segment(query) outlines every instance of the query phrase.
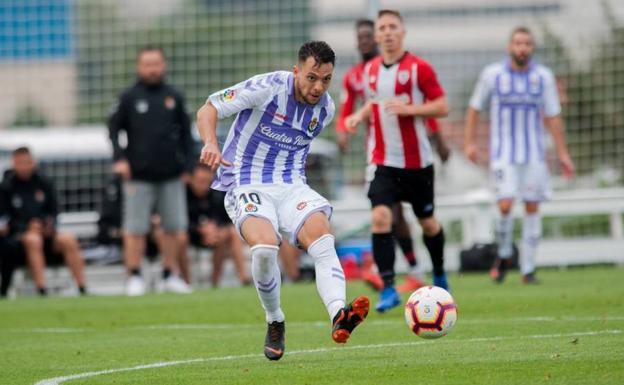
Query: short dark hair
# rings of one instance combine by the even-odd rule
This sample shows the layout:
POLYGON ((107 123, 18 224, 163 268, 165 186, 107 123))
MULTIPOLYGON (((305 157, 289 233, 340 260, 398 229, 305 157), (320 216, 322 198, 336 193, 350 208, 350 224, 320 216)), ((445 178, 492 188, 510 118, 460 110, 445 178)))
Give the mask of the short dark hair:
POLYGON ((391 15, 397 17, 403 24, 403 18, 401 14, 398 10, 387 9, 383 9, 378 12, 377 18, 379 18, 385 15, 391 15))
POLYGON ((374 21, 369 19, 358 19, 356 22, 356 29, 358 29, 362 27, 370 27, 374 29, 374 21))
POLYGON ((19 147, 14 150, 13 149, 12 156, 14 157, 20 155, 31 155, 31 152, 29 148, 25 146, 20 146, 22 147, 19 147))
POLYGON ((298 58, 300 63, 305 62, 309 57, 313 57, 315 61, 316 65, 331 63, 333 66, 335 63, 335 54, 331 47, 327 43, 323 41, 310 41, 303 44, 300 48, 298 54, 298 58))
POLYGON ((514 35, 518 33, 521 33, 531 35, 529 36, 533 37, 533 35, 531 31, 528 27, 524 26, 516 26, 512 31, 510 35, 510 41, 511 41, 514 35))
POLYGON ((148 44, 140 48, 137 54, 137 62, 143 53, 156 51, 160 53, 164 59, 165 58, 164 49, 163 51, 162 47, 154 45, 148 44))

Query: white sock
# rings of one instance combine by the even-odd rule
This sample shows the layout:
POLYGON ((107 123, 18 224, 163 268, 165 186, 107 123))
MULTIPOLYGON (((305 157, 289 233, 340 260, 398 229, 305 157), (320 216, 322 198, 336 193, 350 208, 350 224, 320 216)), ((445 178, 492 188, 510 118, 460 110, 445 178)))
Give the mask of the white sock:
POLYGON ((250 249, 252 257, 252 275, 257 292, 262 305, 266 313, 266 320, 269 324, 274 321, 283 322, 285 318, 284 314, 280 306, 280 296, 281 276, 277 258, 279 249, 277 246, 260 244, 255 246, 250 249))
POLYGON ((510 213, 506 215, 500 214, 497 220, 496 227, 496 231, 498 246, 498 254, 501 259, 507 259, 512 257, 513 251, 513 218, 510 213))
POLYGON ((533 273, 535 269, 535 255, 542 233, 542 229, 541 218, 538 212, 531 214, 525 214, 523 219, 522 240, 522 246, 520 254, 520 265, 522 274, 526 274, 533 273))
POLYGON ((346 301, 346 286, 345 277, 336 252, 334 244, 334 236, 327 234, 322 236, 310 245, 307 251, 309 255, 313 258, 315 264, 316 282, 318 292, 332 320, 341 308, 345 307, 346 301))

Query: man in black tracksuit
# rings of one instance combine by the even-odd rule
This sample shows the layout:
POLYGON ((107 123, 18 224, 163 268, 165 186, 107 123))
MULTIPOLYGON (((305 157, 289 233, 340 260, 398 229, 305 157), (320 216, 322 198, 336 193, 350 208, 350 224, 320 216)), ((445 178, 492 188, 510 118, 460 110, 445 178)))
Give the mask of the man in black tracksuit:
POLYGON ((137 59, 138 82, 123 92, 109 120, 109 129, 114 155, 114 171, 123 178, 123 199, 124 258, 129 277, 126 288, 127 295, 141 295, 145 293, 145 285, 140 273, 141 260, 145 250, 146 236, 150 229, 150 217, 154 211, 160 216, 165 234, 162 244, 164 290, 182 293, 189 290, 176 275, 171 272, 175 270, 176 238, 186 231, 187 225, 185 192, 181 176, 193 167, 192 148, 193 144, 190 131, 190 120, 185 110, 185 102, 182 94, 164 82, 166 66, 162 49, 147 46, 139 52, 137 59), (127 138, 127 147, 121 147, 119 136, 120 131, 125 131, 127 138))
POLYGON ((10 237, 18 244, 19 251, 18 258, 15 264, 21 264, 26 262, 29 266, 40 295, 46 295, 45 269, 46 263, 57 264, 63 261, 69 267, 81 293, 85 294, 84 265, 78 241, 72 234, 63 233, 56 230, 56 218, 58 211, 54 188, 51 182, 37 171, 34 159, 27 147, 20 147, 14 151, 12 156, 13 168, 5 173, 0 189, 0 194, 6 206, 6 215, 10 237))

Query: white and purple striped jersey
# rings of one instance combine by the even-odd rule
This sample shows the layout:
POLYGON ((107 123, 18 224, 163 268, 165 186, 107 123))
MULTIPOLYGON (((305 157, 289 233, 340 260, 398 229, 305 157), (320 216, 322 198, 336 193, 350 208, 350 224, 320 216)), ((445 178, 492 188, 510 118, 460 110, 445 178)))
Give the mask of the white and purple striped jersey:
POLYGON ((470 101, 470 106, 479 112, 489 105, 490 121, 490 158, 492 164, 532 164, 545 162, 544 128, 543 117, 553 117, 560 114, 561 110, 555 78, 549 69, 539 64, 531 63, 526 71, 521 72, 512 70, 510 61, 488 65, 482 72, 470 101))
POLYGON ((294 93, 294 76, 292 72, 279 71, 255 76, 234 86, 217 92, 211 95, 208 100, 217 110, 219 119, 238 114, 231 127, 223 148, 223 158, 232 163, 231 167, 220 166, 212 188, 219 190, 226 191, 238 186, 254 184, 306 184, 305 164, 311 141, 332 121, 335 111, 335 104, 327 92, 315 106, 296 101, 294 93))

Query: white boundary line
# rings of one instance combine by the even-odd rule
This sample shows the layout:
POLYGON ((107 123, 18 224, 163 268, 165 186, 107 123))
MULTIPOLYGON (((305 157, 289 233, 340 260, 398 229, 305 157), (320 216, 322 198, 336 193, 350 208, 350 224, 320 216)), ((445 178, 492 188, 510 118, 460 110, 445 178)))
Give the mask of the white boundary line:
MULTIPOLYGON (((242 355, 232 355, 224 356, 160 362, 129 367, 87 372, 52 378, 39 381, 34 385, 57 385, 74 380, 94 377, 102 375, 133 371, 199 363, 226 361, 251 358, 263 358, 263 354, 244 354, 242 355)), ((601 331, 594 331, 523 336, 503 336, 449 340, 454 343, 461 342, 481 342, 496 341, 514 339, 537 339, 605 335, 609 335, 622 334, 623 330, 605 330, 601 331)), ((381 344, 358 345, 342 347, 301 350, 287 352, 288 355, 297 355, 321 353, 344 350, 351 350, 374 349, 390 347, 413 346, 433 343, 433 341, 417 341, 415 342, 401 342, 381 344)))
MULTIPOLYGON (((78 328, 71 328, 55 327, 51 327, 49 328, 38 328, 26 329, 25 331, 36 333, 49 333, 58 334, 77 333, 90 331, 92 329, 78 328)), ((23 330, 25 329, 21 329, 19 330, 23 330)))
MULTIPOLYGON (((494 324, 501 323, 566 322, 605 322, 624 321, 624 316, 565 316, 563 317, 522 317, 508 318, 462 319, 461 324, 494 324)), ((173 324, 151 325, 136 326, 117 328, 113 329, 114 331, 127 330, 229 330, 262 328, 264 324, 213 324, 208 323, 204 324, 173 324)), ((52 327, 50 328, 14 329, 12 331, 26 332, 60 334, 67 333, 80 333, 98 331, 98 329, 78 328, 70 328, 52 327)), ((312 321, 308 322, 292 322, 288 324, 292 326, 309 327, 328 327, 331 323, 322 321, 312 321)), ((396 324, 404 322, 402 319, 388 320, 377 319, 368 321, 366 325, 385 325, 396 324)))

